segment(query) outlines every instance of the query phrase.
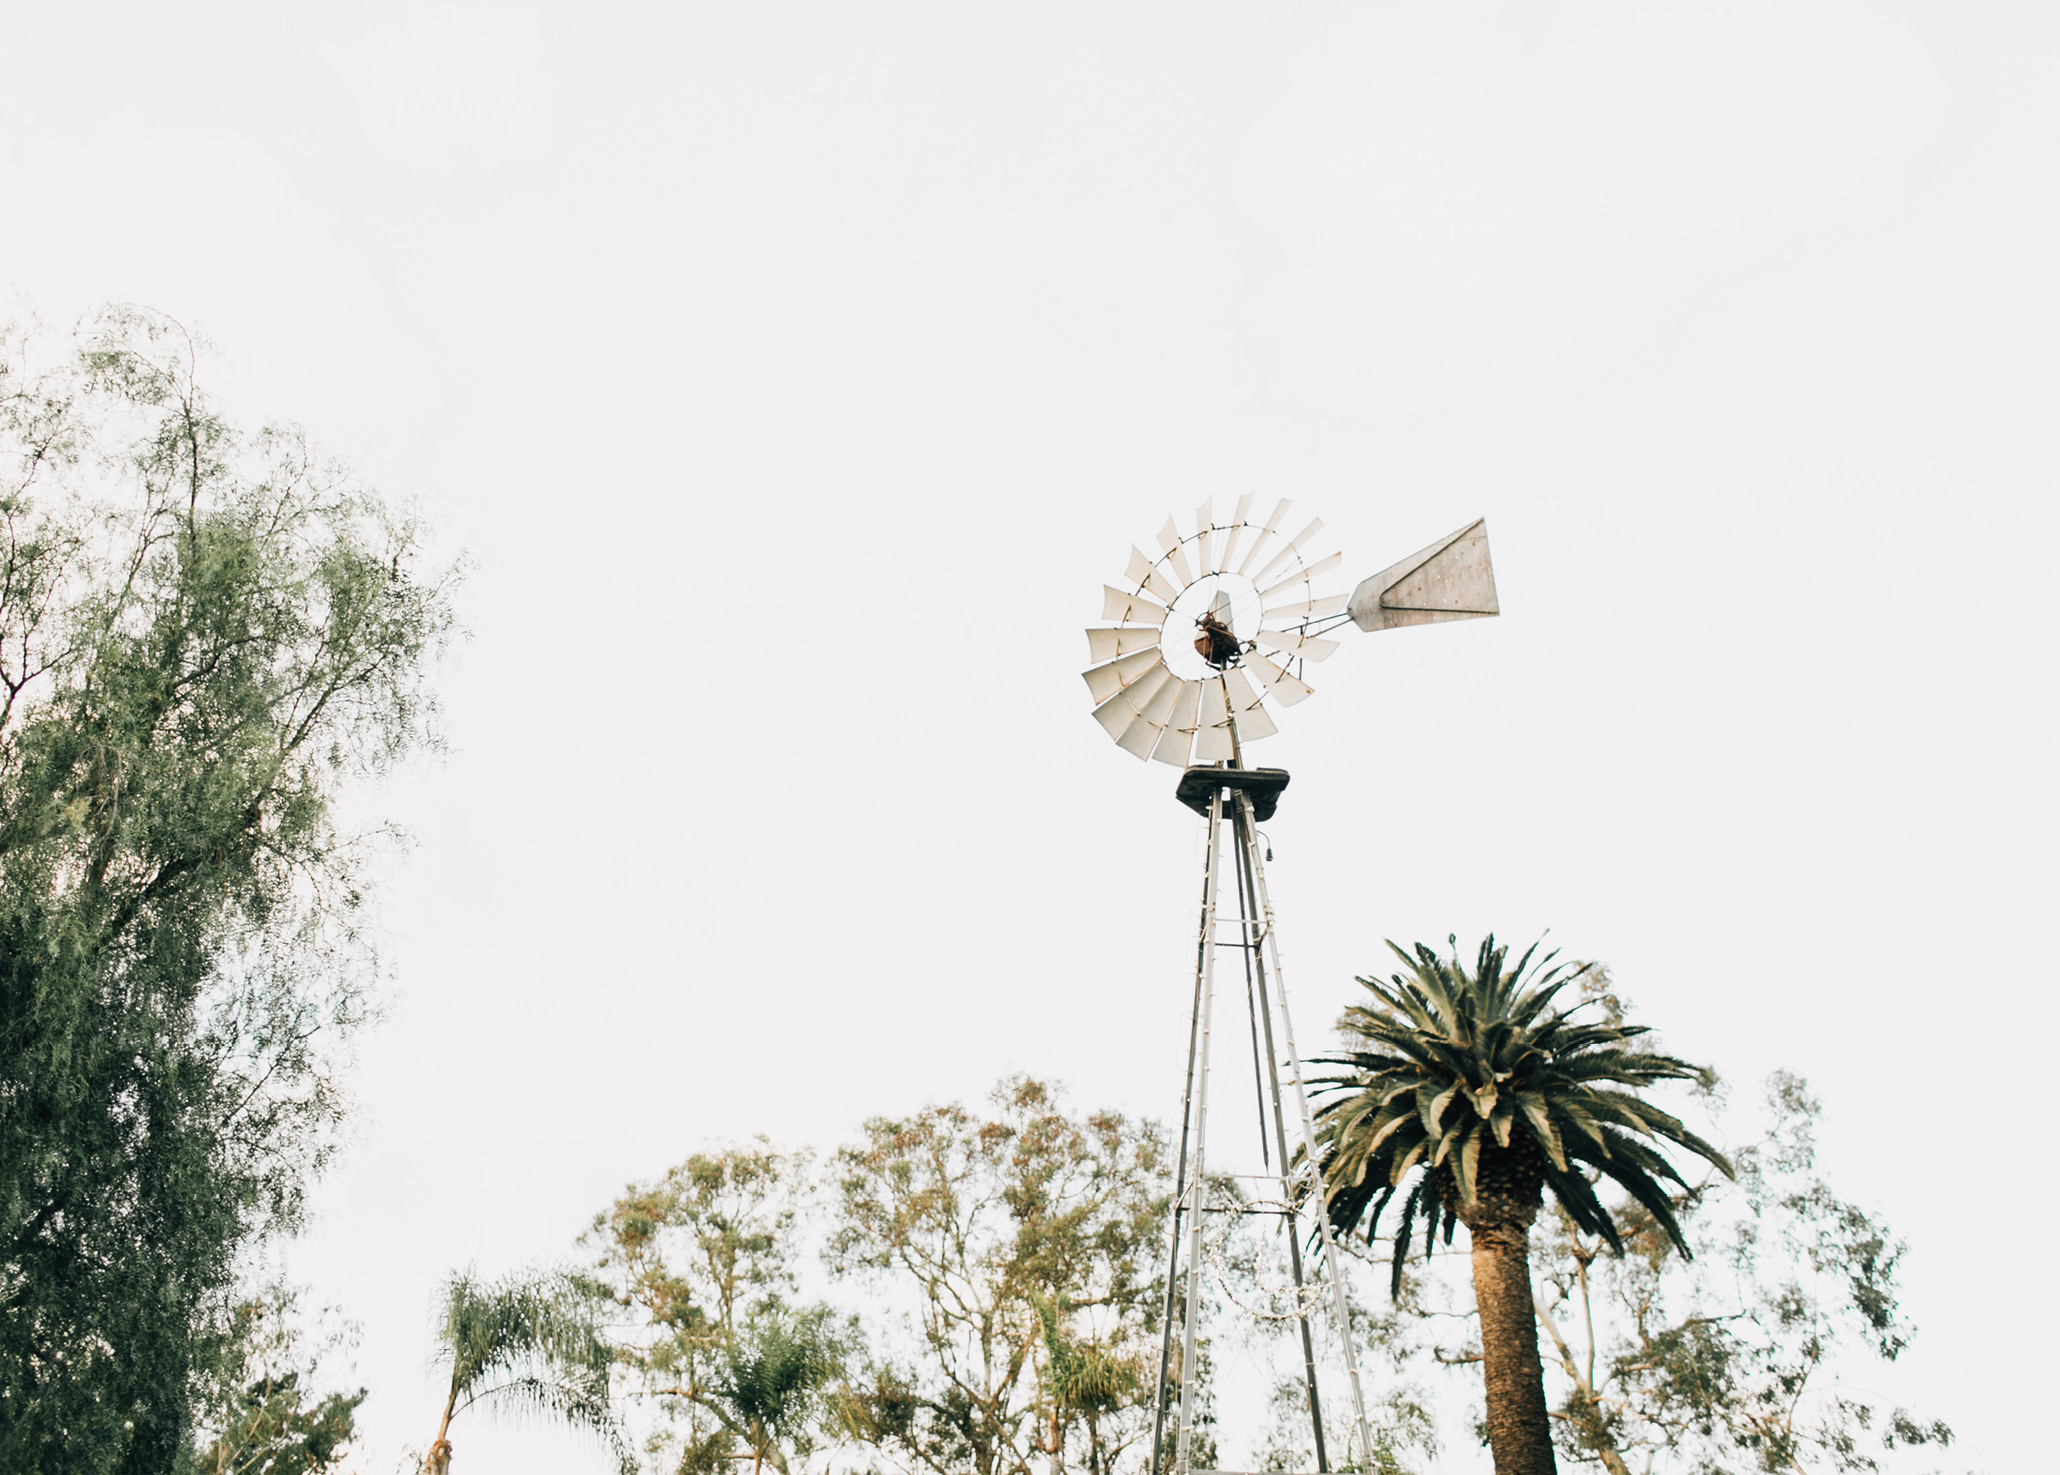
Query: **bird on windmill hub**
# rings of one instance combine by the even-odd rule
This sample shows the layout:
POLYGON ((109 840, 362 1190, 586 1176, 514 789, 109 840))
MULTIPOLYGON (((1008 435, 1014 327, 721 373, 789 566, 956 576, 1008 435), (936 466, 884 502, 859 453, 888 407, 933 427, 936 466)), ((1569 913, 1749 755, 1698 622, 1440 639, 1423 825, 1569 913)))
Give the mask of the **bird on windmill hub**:
POLYGON ((1224 670, 1236 661, 1239 655, 1257 648, 1253 642, 1240 642, 1228 623, 1231 612, 1231 601, 1227 591, 1219 591, 1209 610, 1195 621, 1200 633, 1194 642, 1194 649, 1211 667, 1224 670))

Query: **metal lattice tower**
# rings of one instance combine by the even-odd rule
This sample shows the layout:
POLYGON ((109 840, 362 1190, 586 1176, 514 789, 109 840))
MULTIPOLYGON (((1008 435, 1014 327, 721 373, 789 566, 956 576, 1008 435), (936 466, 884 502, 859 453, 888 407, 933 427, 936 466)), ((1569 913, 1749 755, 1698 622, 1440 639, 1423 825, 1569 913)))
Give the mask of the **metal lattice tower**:
POLYGON ((1315 585, 1342 563, 1342 553, 1311 558, 1320 519, 1288 538, 1279 529, 1291 502, 1283 498, 1263 524, 1251 519, 1248 495, 1227 523, 1215 523, 1211 503, 1197 510, 1195 534, 1185 537, 1170 517, 1160 533, 1157 559, 1133 547, 1124 587, 1106 586, 1103 617, 1115 625, 1087 630, 1093 667, 1084 673, 1099 721, 1123 750, 1182 768, 1176 797, 1206 819, 1205 863, 1152 1444, 1151 1475, 1161 1475, 1165 1415, 1178 1409, 1172 1475, 1216 1475, 1193 1469, 1202 1283, 1210 1214, 1263 1212, 1284 1221, 1305 1390, 1319 1472, 1330 1471, 1316 1359, 1319 1328, 1341 1355, 1352 1413, 1350 1461, 1370 1470, 1374 1456, 1349 1324, 1339 1250, 1328 1219, 1328 1190, 1318 1174, 1314 1127, 1289 1008, 1264 864, 1271 854, 1257 827, 1271 817, 1290 778, 1284 770, 1245 767, 1243 746, 1277 732, 1267 703, 1288 707, 1313 694, 1303 672, 1339 648, 1326 634, 1348 623, 1366 631, 1498 614, 1484 522, 1478 521, 1359 584, 1351 595, 1319 595, 1315 585), (1228 954, 1244 977, 1254 1056, 1254 1086, 1271 1207, 1209 1203, 1211 1081, 1219 963, 1228 954), (1305 1273, 1303 1245, 1317 1246, 1317 1284, 1305 1273))

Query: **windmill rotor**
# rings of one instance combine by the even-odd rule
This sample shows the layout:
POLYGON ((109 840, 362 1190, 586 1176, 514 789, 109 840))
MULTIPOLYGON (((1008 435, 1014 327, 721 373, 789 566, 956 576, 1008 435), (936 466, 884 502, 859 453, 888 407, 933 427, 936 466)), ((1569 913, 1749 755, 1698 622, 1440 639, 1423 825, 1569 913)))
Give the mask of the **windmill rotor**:
POLYGON ((1118 746, 1138 757, 1182 767, 1231 760, 1242 742, 1256 741, 1278 730, 1268 706, 1290 706, 1312 693, 1302 671, 1336 651, 1337 643, 1319 637, 1320 623, 1344 614, 1350 596, 1319 593, 1318 581, 1342 564, 1342 552, 1315 556, 1323 521, 1314 518, 1289 535, 1291 499, 1280 499, 1263 521, 1251 516, 1252 496, 1240 497, 1228 521, 1216 521, 1213 500, 1197 508, 1191 534, 1170 516, 1157 535, 1157 556, 1133 546, 1122 584, 1104 586, 1103 618, 1114 624, 1087 630, 1091 667, 1082 674, 1095 704, 1094 715, 1118 746))

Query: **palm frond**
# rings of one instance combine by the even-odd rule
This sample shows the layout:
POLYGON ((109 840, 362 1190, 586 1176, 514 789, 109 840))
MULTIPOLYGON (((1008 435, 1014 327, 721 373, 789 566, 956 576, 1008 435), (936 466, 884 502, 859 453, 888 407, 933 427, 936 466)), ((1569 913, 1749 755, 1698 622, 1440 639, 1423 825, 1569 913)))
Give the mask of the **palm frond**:
POLYGON ((1513 961, 1491 934, 1480 943, 1469 971, 1453 939, 1449 957, 1426 944, 1386 944, 1404 968, 1385 979, 1360 977, 1369 997, 1345 1009, 1339 1028, 1345 1047, 1314 1062, 1334 1072, 1316 1079, 1319 1167, 1330 1190, 1328 1213, 1334 1229, 1373 1237, 1389 1201, 1401 1194, 1392 1283, 1399 1294, 1402 1263, 1419 1216, 1424 1219, 1427 1255, 1442 1221, 1446 1233, 1471 1214, 1521 1212, 1549 1189, 1577 1224, 1622 1252, 1622 1236, 1593 1188, 1604 1177, 1620 1185, 1678 1241, 1668 1186, 1687 1187, 1664 1149, 1680 1148, 1731 1174, 1725 1156, 1641 1092, 1662 1082, 1708 1080, 1707 1070, 1680 1058, 1637 1047, 1646 1027, 1575 1016, 1588 1002, 1561 1007, 1565 992, 1595 965, 1565 961, 1535 942, 1513 961))
POLYGON ((636 1468, 609 1403, 613 1353, 599 1331, 606 1294, 587 1278, 562 1270, 521 1272, 490 1282, 468 1270, 448 1277, 439 1301, 439 1344, 451 1363, 454 1407, 461 1410, 477 1404, 505 1413, 538 1416, 601 1433, 626 1471, 636 1468))

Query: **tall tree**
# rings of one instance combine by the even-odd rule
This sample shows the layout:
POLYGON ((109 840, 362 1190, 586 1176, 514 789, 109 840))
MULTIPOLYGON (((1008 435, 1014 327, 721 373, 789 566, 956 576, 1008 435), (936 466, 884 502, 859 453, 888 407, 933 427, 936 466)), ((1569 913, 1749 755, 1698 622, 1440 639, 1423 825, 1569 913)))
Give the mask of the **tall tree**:
POLYGON ((300 1288, 276 1279, 233 1307, 217 1364, 200 1370, 195 1413, 202 1438, 180 1458, 177 1475, 317 1475, 339 1467, 355 1434, 355 1413, 367 1395, 364 1389, 318 1395, 315 1389, 325 1355, 335 1352, 350 1338, 337 1332, 311 1340, 304 1322, 300 1288))
POLYGON ((834 1274, 873 1283, 907 1310, 908 1345, 877 1368, 872 1388, 853 1402, 862 1431, 887 1450, 941 1475, 1028 1475, 1034 1464, 1060 1470, 1069 1452, 1090 1470, 1107 1471, 1123 1450, 1150 1436, 1149 1379, 1142 1376, 1157 1308, 1152 1266, 1170 1194, 1158 1129, 1106 1112, 1071 1116, 1044 1082, 1018 1077, 1000 1083, 986 1117, 956 1104, 865 1124, 862 1139, 837 1154, 835 1219, 826 1258, 834 1274))
POLYGON ((585 1277, 561 1270, 512 1274, 498 1281, 485 1281, 468 1271, 450 1276, 440 1296, 438 1354, 450 1364, 448 1392, 439 1425, 424 1462, 425 1475, 447 1475, 454 1453, 448 1432, 455 1417, 475 1406, 536 1415, 599 1434, 615 1453, 623 1472, 636 1470, 610 1403, 613 1351, 602 1336, 601 1319, 608 1298, 604 1289, 585 1277))
POLYGON ((1526 952, 1512 969, 1491 935, 1482 942, 1471 974, 1455 952, 1448 961, 1421 943, 1412 953, 1388 944, 1409 970, 1386 983, 1361 977, 1374 1003, 1347 1008, 1339 1027, 1348 1048, 1323 1062, 1348 1071, 1320 1081, 1319 1154, 1335 1229, 1374 1236, 1384 1207, 1402 1197, 1391 1272, 1397 1291, 1411 1234, 1421 1219, 1427 1255, 1441 1225, 1447 1243, 1461 1222, 1469 1229, 1476 1305, 1480 1322, 1488 1433, 1497 1475, 1551 1475, 1556 1468, 1539 1355, 1528 1238, 1547 1187, 1574 1223, 1621 1254, 1623 1237, 1586 1173, 1591 1171, 1614 1182, 1649 1213, 1680 1252, 1689 1253, 1664 1185, 1688 1186, 1656 1143, 1671 1141, 1730 1173, 1723 1155, 1637 1091, 1670 1080, 1708 1080, 1706 1069, 1634 1047, 1644 1028, 1602 1018, 1582 1023, 1552 1003, 1585 969, 1526 952))
POLYGON ((166 1470, 187 1442, 192 1375, 222 1321, 238 1247, 294 1223, 340 1108, 332 1049, 366 1013, 367 962, 356 923, 367 891, 362 849, 333 819, 340 787, 434 741, 428 667, 451 634, 453 573, 424 567, 424 531, 288 427, 240 434, 198 387, 195 342, 169 319, 119 308, 104 315, 57 362, 39 368, 33 334, 13 333, 0 354, 0 1266, 0 1468, 23 1471, 166 1470))
POLYGON ((1901 1447, 1927 1457, 1954 1437, 1943 1421, 1917 1416, 1838 1374, 1896 1360, 1914 1332, 1900 1310, 1897 1274, 1905 1249, 1882 1219, 1837 1195, 1818 1168, 1814 1126, 1820 1108, 1800 1078, 1779 1072, 1767 1082, 1768 1130, 1737 1155, 1737 1187, 1729 1192, 1674 1195, 1676 1215, 1701 1258, 1689 1263, 1647 1210, 1634 1202, 1617 1211, 1626 1255, 1606 1256, 1603 1243, 1560 1209, 1541 1240, 1541 1321, 1566 1393, 1553 1415, 1562 1453, 1620 1475, 1664 1461, 1713 1470, 1878 1470, 1901 1447))
POLYGON ((806 1166, 760 1141, 691 1156, 655 1182, 631 1185, 584 1237, 596 1254, 596 1273, 620 1304, 637 1315, 618 1352, 634 1391, 655 1404, 663 1421, 654 1438, 661 1447, 677 1444, 677 1469, 706 1473, 726 1469, 740 1448, 760 1461, 802 1432, 799 1425, 820 1408, 815 1396, 835 1359, 828 1355, 836 1341, 822 1315, 792 1312, 786 1304, 796 1288, 797 1181, 806 1166))

